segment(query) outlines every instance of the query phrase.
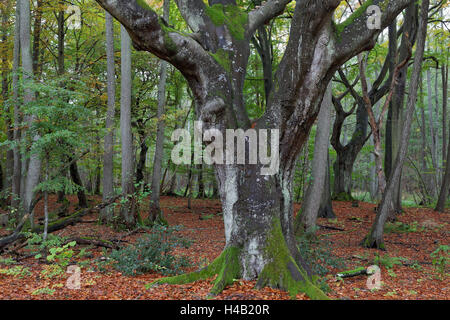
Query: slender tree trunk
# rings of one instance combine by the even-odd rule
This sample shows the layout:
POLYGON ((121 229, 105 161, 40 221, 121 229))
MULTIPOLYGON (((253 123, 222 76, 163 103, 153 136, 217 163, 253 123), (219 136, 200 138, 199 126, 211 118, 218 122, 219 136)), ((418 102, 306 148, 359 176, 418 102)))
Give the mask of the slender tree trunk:
POLYGON ((40 73, 40 65, 39 61, 40 55, 40 49, 42 18, 42 0, 37 0, 36 3, 35 17, 33 31, 33 46, 32 50, 33 66, 33 71, 35 75, 41 74, 40 73))
MULTIPOLYGON (((7 132, 7 139, 12 142, 14 138, 14 132, 11 114, 9 104, 5 103, 9 97, 9 75, 10 71, 8 59, 8 47, 7 43, 8 39, 8 32, 10 12, 10 5, 5 5, 2 9, 2 45, 3 49, 1 63, 2 86, 1 84, 2 98, 4 103, 5 125, 7 132)), ((5 184, 4 186, 7 191, 7 195, 10 196, 14 164, 14 157, 12 148, 8 148, 6 152, 5 178, 5 184)))
POLYGON ((428 115, 430 135, 431 142, 430 143, 431 156, 433 169, 433 181, 432 188, 433 186, 432 192, 433 196, 437 196, 437 167, 438 169, 437 162, 436 142, 435 137, 435 127, 433 117, 433 95, 431 77, 431 69, 427 69, 426 73, 427 81, 427 86, 428 92, 427 90, 428 102, 428 115))
POLYGON ((131 40, 126 30, 122 24, 121 29, 121 108, 120 123, 121 131, 122 153, 122 191, 126 200, 121 207, 121 216, 126 225, 133 226, 136 222, 135 212, 134 187, 134 171, 133 166, 134 162, 133 149, 133 143, 131 127, 131 93, 132 89, 131 74, 131 40))
MULTIPOLYGON (((104 140, 103 174, 103 203, 114 196, 114 159, 114 132, 115 128, 114 124, 115 110, 115 72, 114 49, 114 33, 113 18, 109 13, 105 11, 105 15, 106 21, 105 25, 106 31, 106 44, 107 66, 107 93, 108 99, 107 103, 106 126, 106 134, 104 140)), ((103 222, 107 222, 111 221, 113 213, 113 207, 107 205, 101 212, 101 218, 103 222)))
MULTIPOLYGON (((44 192, 44 220, 43 237, 43 241, 45 241, 47 239, 48 229, 49 215, 48 208, 48 192, 46 189, 44 192)), ((45 177, 45 181, 48 182, 49 178, 49 156, 47 153, 46 160, 45 177)))
MULTIPOLYGON (((371 165, 370 168, 370 193, 372 201, 376 201, 380 195, 379 196, 377 192, 378 188, 378 182, 376 173, 376 169, 375 165, 371 165)), ((374 164, 375 164, 375 157, 374 153, 370 153, 370 162, 374 164)), ((372 136, 370 139, 370 144, 373 148, 374 145, 374 141, 372 136)))
POLYGON ((203 170, 204 166, 203 164, 199 164, 197 168, 198 173, 197 177, 198 187, 198 191, 197 198, 203 199, 204 197, 205 199, 205 187, 203 179, 203 170))
POLYGON ((443 131, 442 140, 442 159, 443 165, 445 168, 446 164, 447 155, 449 144, 447 144, 447 136, 446 138, 447 130, 447 122, 448 88, 448 65, 444 64, 441 70, 442 74, 442 88, 443 92, 442 97, 443 97, 442 112, 442 133, 443 131))
POLYGON ((326 183, 326 177, 328 174, 328 151, 331 119, 332 97, 332 87, 330 83, 323 99, 321 108, 318 117, 317 128, 314 149, 314 157, 312 169, 312 181, 307 190, 302 206, 301 213, 297 215, 295 228, 298 235, 305 231, 309 232, 313 232, 316 226, 316 222, 321 204, 322 197, 326 183))
POLYGON ((86 196, 84 190, 83 183, 80 176, 77 164, 73 159, 69 158, 70 164, 69 170, 72 181, 81 189, 77 191, 78 202, 78 206, 81 208, 87 208, 88 204, 86 196))
POLYGON ((20 147, 19 147, 21 139, 21 131, 19 127, 21 120, 20 108, 18 100, 19 90, 19 83, 18 70, 20 62, 20 2, 17 1, 15 17, 14 40, 13 56, 12 79, 12 83, 14 111, 14 137, 15 144, 13 149, 14 161, 12 184, 11 207, 15 209, 19 212, 20 202, 22 172, 20 147))
MULTIPOLYGON (((160 66, 160 75, 158 89, 158 106, 157 115, 158 119, 155 151, 153 165, 153 171, 151 189, 149 218, 151 222, 154 222, 162 217, 162 212, 160 206, 160 197, 161 189, 160 191, 162 168, 162 164, 164 152, 164 137, 165 123, 163 118, 165 110, 166 98, 167 68, 167 62, 161 59, 160 66)), ((169 22, 170 6, 170 0, 164 0, 163 11, 163 19, 167 22, 169 22)))
MULTIPOLYGON (((145 142, 145 137, 142 137, 140 145, 139 159, 138 160, 136 172, 136 184, 139 184, 144 183, 144 173, 147 156, 148 150, 149 148, 146 141, 145 142)), ((144 189, 148 189, 149 188, 145 185, 144 184, 144 189)))
POLYGON ((320 205, 318 215, 321 218, 332 219, 336 218, 336 216, 333 210, 332 203, 331 191, 330 178, 331 173, 330 172, 330 159, 328 151, 327 154, 327 166, 325 180, 325 184, 322 192, 322 196, 320 201, 320 205))
MULTIPOLYGON (((393 96, 389 108, 386 126, 386 136, 385 140, 386 144, 385 153, 385 175, 388 180, 391 173, 393 164, 398 153, 403 117, 403 112, 407 79, 408 65, 405 65, 398 73, 398 79, 393 92, 393 96)), ((418 5, 412 1, 405 11, 405 18, 403 26, 402 40, 397 54, 397 41, 395 41, 395 51, 393 62, 390 67, 392 72, 396 63, 402 61, 409 55, 410 47, 413 47, 417 37, 417 13, 418 5), (398 54, 398 60, 395 58, 398 54)), ((400 181, 394 192, 393 202, 394 212, 402 212, 401 191, 401 177, 400 181)), ((395 40, 397 33, 395 29, 395 40)), ((390 41, 394 39, 390 36, 390 41)))
MULTIPOLYGON (((30 2, 27 0, 20 0, 20 31, 22 59, 23 79, 26 86, 32 81, 33 81, 33 66, 31 53, 30 30, 30 2)), ((25 212, 29 212, 34 195, 34 190, 39 182, 41 167, 41 159, 40 155, 36 153, 31 153, 28 168, 26 180, 24 199, 24 204, 25 212)), ((32 102, 35 100, 34 93, 30 88, 26 87, 24 96, 24 103, 27 104, 32 102)), ((28 117, 27 121, 30 127, 31 127, 36 118, 35 114, 28 117)), ((37 132, 32 138, 32 143, 36 142, 40 139, 40 135, 37 132)), ((31 226, 32 228, 34 225, 34 216, 33 212, 30 216, 31 226)))
MULTIPOLYGON (((443 178, 440 192, 435 210, 436 211, 440 212, 444 212, 445 211, 446 203, 447 203, 449 199, 450 187, 450 152, 448 151, 447 150, 447 155, 445 173, 443 178)), ((449 144, 447 145, 450 145, 450 123, 449 126, 449 144)))
POLYGON ((417 49, 415 54, 414 63, 411 79, 406 112, 400 143, 399 152, 393 167, 391 175, 376 216, 374 223, 369 233, 363 241, 363 246, 370 248, 374 248, 385 249, 383 236, 384 232, 384 226, 390 214, 393 192, 399 182, 400 177, 404 161, 407 153, 414 111, 416 103, 421 70, 423 61, 425 44, 427 31, 427 27, 429 0, 423 0, 421 6, 419 25, 417 49))

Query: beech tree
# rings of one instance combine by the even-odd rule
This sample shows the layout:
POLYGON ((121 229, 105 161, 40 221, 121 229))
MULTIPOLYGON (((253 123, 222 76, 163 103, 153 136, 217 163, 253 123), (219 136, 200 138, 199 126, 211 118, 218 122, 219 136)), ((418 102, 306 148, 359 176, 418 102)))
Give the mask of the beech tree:
MULTIPOLYGON (((279 172, 272 176, 260 176, 261 164, 251 165, 215 165, 225 224, 226 246, 222 254, 209 266, 199 272, 160 280, 156 283, 184 283, 206 278, 218 273, 212 293, 216 294, 237 278, 258 279, 257 287, 271 286, 288 290, 292 295, 302 290, 314 299, 327 298, 314 284, 311 270, 298 251, 293 232, 292 179, 297 157, 318 114, 325 91, 333 75, 342 64, 363 51, 371 49, 375 44, 377 37, 412 0, 368 0, 344 22, 338 25, 333 22, 333 13, 341 2, 337 0, 312 1, 300 0, 295 3, 289 38, 284 55, 274 76, 273 88, 270 93, 265 114, 252 124, 257 129, 280 129, 279 172), (380 19, 380 28, 369 28, 367 21, 370 14, 367 10, 370 5, 378 5, 382 12, 380 19)), ((137 49, 148 51, 171 64, 181 72, 186 79, 194 95, 204 130, 215 128, 221 131, 237 128, 247 129, 252 126, 244 104, 243 87, 250 50, 250 41, 258 28, 281 14, 291 0, 271 0, 247 12, 236 4, 235 0, 210 0, 208 5, 200 0, 175 0, 182 17, 193 32, 189 33, 174 30, 145 1, 99 0, 96 1, 126 27, 137 49)))

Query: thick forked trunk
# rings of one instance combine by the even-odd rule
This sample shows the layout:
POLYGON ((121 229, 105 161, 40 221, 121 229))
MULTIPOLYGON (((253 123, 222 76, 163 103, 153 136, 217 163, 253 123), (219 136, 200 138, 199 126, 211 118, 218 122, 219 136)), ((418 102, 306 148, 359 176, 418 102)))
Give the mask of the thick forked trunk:
MULTIPOLYGON (((341 1, 335 0, 321 1, 297 1, 285 54, 278 67, 266 112, 255 124, 257 129, 280 129, 280 171, 275 176, 260 176, 259 165, 232 166, 216 165, 223 206, 227 244, 221 256, 203 270, 189 274, 157 280, 154 284, 169 283, 184 283, 210 278, 217 274, 212 293, 217 293, 237 278, 253 279, 258 278, 258 286, 271 286, 289 290, 292 295, 300 291, 306 292, 311 298, 327 298, 312 282, 305 264, 300 260, 292 233, 292 169, 315 120, 327 85, 338 67, 360 52, 372 48, 381 30, 367 30, 367 14, 361 15, 361 10, 348 19, 349 23, 335 27, 332 22, 333 13, 341 1)), ((231 0, 209 1, 208 5, 201 1, 177 1, 179 11, 194 33, 193 37, 172 31, 157 15, 153 9, 141 1, 118 1, 96 0, 127 27, 137 48, 149 51, 164 59, 180 70, 187 80, 200 108, 200 117, 206 129, 214 128, 224 133, 225 129, 250 128, 251 124, 244 102, 243 89, 250 50, 249 44, 255 30, 283 12, 289 0, 270 0, 248 13, 231 0)), ((409 0, 389 1, 381 18, 383 29, 404 9, 409 0)), ((372 0, 372 4, 381 4, 382 0, 372 0)))
POLYGON ((326 295, 313 283, 313 277, 310 269, 298 252, 293 232, 292 179, 291 171, 281 170, 279 174, 272 176, 260 176, 260 165, 221 165, 216 167, 222 203, 225 228, 226 244, 224 251, 211 265, 201 271, 170 278, 165 278, 153 283, 186 283, 201 279, 206 279, 218 274, 211 294, 219 294, 225 287, 233 283, 234 279, 241 278, 248 280, 257 280, 257 287, 261 288, 266 286, 288 290, 293 297, 300 292, 305 292, 313 299, 327 299, 326 295))
POLYGON ((300 256, 296 248, 292 225, 293 215, 291 181, 292 181, 291 172, 285 171, 273 176, 260 176, 258 166, 248 166, 239 168, 237 165, 218 168, 219 185, 223 206, 227 247, 240 248, 239 265, 240 271, 238 275, 245 279, 258 279, 258 287, 268 286, 288 289, 292 294, 298 292, 300 288, 292 288, 298 285, 310 287, 312 291, 317 290, 309 281, 311 273, 306 263, 300 256))

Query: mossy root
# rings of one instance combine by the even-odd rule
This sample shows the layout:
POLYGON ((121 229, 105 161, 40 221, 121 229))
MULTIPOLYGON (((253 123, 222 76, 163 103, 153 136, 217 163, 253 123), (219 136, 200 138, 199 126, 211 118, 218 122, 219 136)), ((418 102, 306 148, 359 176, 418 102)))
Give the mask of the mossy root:
POLYGON ((185 284, 194 282, 200 280, 205 280, 218 275, 211 290, 211 295, 218 295, 227 285, 231 285, 235 279, 239 277, 241 273, 239 258, 241 252, 241 248, 229 247, 223 251, 221 255, 208 266, 201 270, 194 272, 171 277, 161 278, 147 285, 147 288, 162 284, 185 284))

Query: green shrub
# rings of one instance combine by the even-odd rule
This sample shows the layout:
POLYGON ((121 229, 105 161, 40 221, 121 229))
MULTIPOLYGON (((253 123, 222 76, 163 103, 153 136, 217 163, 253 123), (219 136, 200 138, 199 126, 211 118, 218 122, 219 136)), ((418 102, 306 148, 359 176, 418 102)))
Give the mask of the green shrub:
POLYGON ((419 226, 417 221, 415 221, 411 224, 408 224, 398 221, 394 223, 387 222, 385 226, 385 233, 407 233, 420 232, 424 230, 424 226, 419 226))
POLYGON ((152 271, 159 272, 164 275, 171 275, 181 273, 182 269, 191 265, 190 260, 184 256, 176 256, 171 253, 177 247, 183 247, 188 248, 191 242, 173 234, 180 230, 180 226, 170 227, 159 225, 155 225, 150 233, 142 237, 133 245, 128 246, 119 250, 113 250, 110 256, 115 262, 114 267, 126 275, 132 276, 152 271))
POLYGON ((445 273, 447 265, 448 265, 450 260, 449 256, 450 246, 446 245, 440 245, 437 249, 430 254, 430 255, 433 259, 432 261, 433 265, 440 274, 442 275, 445 273))
POLYGON ((35 290, 30 294, 35 295, 52 295, 54 294, 56 290, 55 289, 51 289, 47 287, 43 287, 35 290))
POLYGON ((18 266, 14 266, 14 267, 7 269, 0 269, 0 274, 4 274, 4 275, 16 277, 21 278, 23 278, 31 275, 31 272, 29 268, 28 267, 18 266))
POLYGON ((376 254, 373 262, 375 265, 382 266, 386 267, 387 269, 391 269, 396 265, 402 265, 402 262, 406 262, 407 260, 406 258, 400 257, 391 257, 387 254, 381 256, 377 254, 376 254))

